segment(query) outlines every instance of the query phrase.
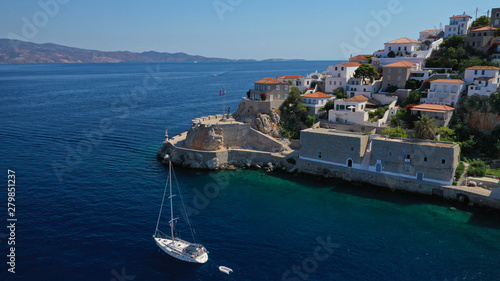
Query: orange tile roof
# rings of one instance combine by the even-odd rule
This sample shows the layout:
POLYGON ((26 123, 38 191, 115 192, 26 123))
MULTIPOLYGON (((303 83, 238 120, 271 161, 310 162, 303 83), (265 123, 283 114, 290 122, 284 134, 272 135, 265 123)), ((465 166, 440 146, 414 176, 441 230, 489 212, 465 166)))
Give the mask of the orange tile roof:
POLYGON ((426 30, 419 32, 422 33, 426 33, 436 31, 440 31, 437 29, 433 29, 435 30, 426 30))
POLYGON ((433 83, 466 83, 462 80, 458 79, 437 79, 429 82, 433 83))
POLYGON ((492 26, 486 26, 488 27, 483 27, 471 30, 471 32, 478 31, 491 31, 489 30, 494 31, 498 29, 499 28, 490 27, 492 26))
POLYGON ((347 67, 357 67, 361 65, 360 63, 356 62, 351 62, 347 63, 339 63, 347 67))
POLYGON ((302 95, 302 97, 313 98, 330 98, 335 96, 327 94, 320 92, 316 92, 314 93, 313 93, 302 95))
POLYGON ((455 108, 444 105, 434 104, 421 104, 411 108, 412 111, 419 111, 432 112, 445 113, 454 110, 455 108))
POLYGON ((471 16, 467 15, 456 15, 458 16, 453 16, 449 18, 459 18, 466 17, 473 18, 471 16))
POLYGON ((255 84, 283 84, 287 82, 281 82, 273 78, 263 78, 263 79, 256 81, 255 84))
POLYGON ((492 66, 472 66, 474 67, 470 67, 465 70, 500 70, 500 68, 499 68, 492 66))
POLYGON ((399 62, 398 62, 390 64, 383 66, 384 67, 415 67, 416 65, 410 62, 406 61, 401 61, 399 62))
POLYGON ((422 43, 421 41, 415 40, 405 37, 402 38, 387 42, 384 44, 400 44, 417 43, 422 43))
POLYGON ((359 55, 355 56, 349 59, 368 59, 368 57, 366 56, 372 56, 370 55, 369 55, 359 55))
POLYGON ((282 79, 297 79, 304 78, 303 76, 297 75, 285 75, 277 78, 282 79))
POLYGON ((370 99, 363 95, 359 95, 348 99, 344 99, 344 101, 361 102, 367 101, 370 99))
POLYGON ((473 80, 477 81, 475 80, 480 81, 490 81, 495 79, 495 77, 479 77, 473 80))

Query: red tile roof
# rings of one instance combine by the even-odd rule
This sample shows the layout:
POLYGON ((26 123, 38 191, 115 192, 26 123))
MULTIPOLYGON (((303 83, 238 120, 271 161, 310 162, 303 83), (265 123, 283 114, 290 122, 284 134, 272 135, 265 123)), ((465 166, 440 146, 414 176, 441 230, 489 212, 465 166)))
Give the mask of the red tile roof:
POLYGON ((358 55, 350 58, 351 59, 359 59, 357 60, 362 59, 368 59, 368 57, 366 56, 370 56, 372 55, 358 55))
POLYGON ((479 77, 473 80, 477 81, 490 81, 495 79, 495 77, 479 77))
POLYGON ((263 79, 256 81, 255 84, 284 84, 287 82, 281 82, 273 78, 263 78, 263 79))
POLYGON ((437 79, 429 82, 433 83, 466 83, 462 80, 458 79, 437 79))
POLYGON ((347 67, 359 67, 361 64, 357 62, 351 62, 347 63, 339 63, 347 67))
POLYGON ((499 68, 492 66, 472 66, 474 67, 470 67, 465 70, 500 70, 500 68, 499 68))
POLYGON ((415 40, 405 37, 402 38, 387 42, 384 44, 400 44, 417 43, 422 43, 421 41, 415 40))
POLYGON ((348 99, 344 99, 344 101, 361 102, 367 101, 370 99, 363 95, 359 95, 348 99))
POLYGON ((432 104, 421 104, 411 108, 412 111, 419 111, 430 112, 445 113, 451 111, 453 111, 455 108, 444 105, 432 104))
POLYGON ((435 30, 426 30, 419 32, 422 33, 426 33, 436 31, 440 31, 437 29, 433 29, 435 30))
POLYGON ((320 92, 316 92, 314 93, 313 93, 302 95, 302 97, 313 98, 331 98, 335 96, 327 94, 320 92))
POLYGON ((471 16, 467 15, 456 15, 458 16, 453 16, 449 18, 461 18, 466 17, 473 18, 471 16))
POLYGON ((303 76, 297 75, 285 75, 277 78, 282 79, 297 79, 304 78, 303 76))
POLYGON ((471 30, 471 32, 480 31, 495 31, 499 28, 490 27, 492 26, 486 26, 488 27, 483 27, 471 30))
POLYGON ((401 61, 399 62, 398 62, 390 64, 383 66, 384 67, 415 67, 416 65, 410 62, 406 61, 401 61))

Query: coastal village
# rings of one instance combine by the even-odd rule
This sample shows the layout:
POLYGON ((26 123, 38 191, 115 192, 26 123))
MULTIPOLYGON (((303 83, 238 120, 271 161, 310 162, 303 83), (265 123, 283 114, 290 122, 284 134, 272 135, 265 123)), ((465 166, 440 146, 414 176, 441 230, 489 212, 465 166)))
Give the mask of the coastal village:
POLYGON ((382 48, 370 54, 352 54, 348 61, 325 67, 325 71, 311 73, 304 76, 284 74, 278 77, 262 77, 243 97, 238 109, 234 114, 201 117, 193 120, 189 131, 166 140, 157 153, 161 161, 171 160, 175 163, 186 167, 215 169, 256 168, 271 171, 277 169, 293 173, 299 172, 312 175, 360 182, 455 200, 467 205, 486 206, 500 210, 500 8, 495 8, 487 15, 474 18, 466 14, 452 15, 444 28, 425 30, 386 42, 382 48))

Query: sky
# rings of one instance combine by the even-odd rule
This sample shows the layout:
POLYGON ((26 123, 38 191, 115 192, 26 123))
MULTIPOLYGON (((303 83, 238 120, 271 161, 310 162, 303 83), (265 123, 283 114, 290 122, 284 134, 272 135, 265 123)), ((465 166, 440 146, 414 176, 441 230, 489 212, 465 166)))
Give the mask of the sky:
POLYGON ((183 52, 194 55, 235 59, 263 59, 274 58, 320 60, 346 60, 350 55, 369 54, 384 47, 384 42, 404 37, 417 39, 421 30, 438 28, 449 23, 449 17, 465 13, 475 18, 478 7, 478 16, 484 15, 492 8, 500 8, 500 2, 489 0, 419 0, 358 0, 342 1, 320 0, 187 0, 180 1, 162 0, 0 0, 0 38, 17 39, 37 43, 53 43, 73 47, 104 51, 134 51, 183 52))

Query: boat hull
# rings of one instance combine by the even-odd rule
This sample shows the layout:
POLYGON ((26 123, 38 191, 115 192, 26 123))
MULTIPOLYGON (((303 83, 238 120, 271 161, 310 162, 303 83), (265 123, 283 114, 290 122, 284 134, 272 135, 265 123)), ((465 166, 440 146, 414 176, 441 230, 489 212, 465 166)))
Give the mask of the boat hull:
POLYGON ((189 250, 189 247, 193 245, 193 244, 183 240, 177 239, 173 241, 169 238, 153 237, 156 243, 161 250, 171 256, 177 259, 188 262, 194 263, 198 263, 202 264, 208 262, 208 255, 206 251, 202 252, 194 252, 189 250))

